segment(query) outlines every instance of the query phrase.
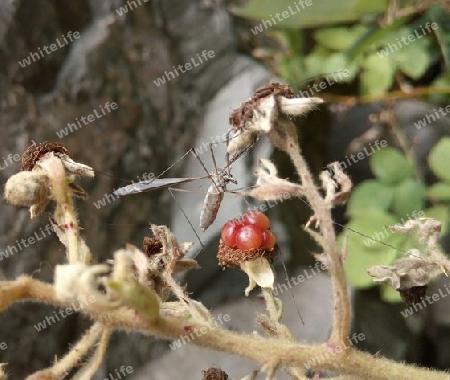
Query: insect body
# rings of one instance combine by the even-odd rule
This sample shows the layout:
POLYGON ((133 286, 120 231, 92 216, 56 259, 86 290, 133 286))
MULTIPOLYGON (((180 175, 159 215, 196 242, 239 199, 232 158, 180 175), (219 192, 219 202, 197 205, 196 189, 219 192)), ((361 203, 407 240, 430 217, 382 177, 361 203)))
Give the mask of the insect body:
POLYGON ((213 182, 208 189, 208 191, 204 201, 200 216, 200 226, 204 232, 215 220, 222 201, 224 197, 224 193, 226 192, 226 187, 229 182, 232 182, 236 184, 236 182, 233 178, 225 169, 221 169, 216 171, 215 173, 210 176, 213 182))
MULTIPOLYGON (((227 184, 231 182, 235 184, 237 183, 232 176, 229 170, 229 166, 246 151, 234 156, 225 169, 217 169, 213 172, 201 177, 177 178, 157 178, 153 180, 142 181, 125 186, 115 190, 113 195, 122 196, 160 189, 165 188, 170 188, 174 186, 202 179, 210 178, 212 182, 208 189, 200 215, 200 226, 204 232, 215 220, 222 201, 227 190, 227 184)), ((201 163, 206 172, 208 171, 196 153, 192 151, 194 155, 201 163)), ((213 157, 214 165, 217 165, 213 157)))

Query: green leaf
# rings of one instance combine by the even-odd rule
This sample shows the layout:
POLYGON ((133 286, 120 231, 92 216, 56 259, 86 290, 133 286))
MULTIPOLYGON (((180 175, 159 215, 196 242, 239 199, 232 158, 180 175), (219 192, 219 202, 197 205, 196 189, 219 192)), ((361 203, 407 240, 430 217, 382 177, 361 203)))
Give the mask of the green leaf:
POLYGON ((351 221, 347 226, 349 231, 353 231, 365 246, 365 250, 372 252, 387 249, 388 246, 395 247, 394 251, 399 248, 402 243, 406 240, 406 235, 397 233, 390 231, 389 226, 394 225, 398 222, 393 216, 388 213, 378 209, 370 208, 372 209, 366 209, 365 215, 361 214, 351 220, 351 221))
POLYGON ((388 0, 369 1, 365 0, 338 0, 323 2, 319 2, 312 0, 305 0, 303 10, 300 2, 295 2, 291 0, 250 0, 247 4, 241 7, 233 7, 232 12, 236 15, 261 21, 264 20, 270 21, 273 17, 275 21, 274 26, 290 28, 316 28, 321 25, 360 21, 360 19, 372 14, 381 13, 386 12, 388 0), (288 17, 284 17, 282 12, 289 12, 288 17), (277 12, 280 19, 284 18, 282 21, 278 21, 276 17, 277 12))
POLYGON ((431 199, 433 201, 450 201, 450 183, 440 182, 433 185, 427 189, 427 197, 431 199))
POLYGON ((412 178, 409 178, 404 181, 396 186, 394 194, 393 205, 393 209, 396 215, 406 221, 409 217, 407 216, 412 214, 414 211, 418 212, 423 210, 425 202, 425 189, 424 185, 420 183, 416 180, 412 178))
POLYGON ((436 35, 436 39, 439 44, 443 57, 443 61, 446 65, 446 70, 441 70, 449 72, 450 68, 450 18, 448 13, 443 6, 440 4, 431 7, 428 12, 431 21, 437 24, 438 28, 433 31, 436 35))
POLYGON ((432 87, 435 91, 435 93, 429 95, 429 100, 438 103, 448 101, 450 92, 450 75, 447 71, 447 73, 443 73, 438 76, 432 83, 432 87))
POLYGON ((323 62, 328 58, 331 53, 331 51, 320 46, 316 46, 313 50, 309 55, 305 57, 305 65, 307 73, 311 78, 317 75, 323 74, 324 72, 322 68, 323 62))
POLYGON ((384 284, 383 283, 380 287, 380 295, 382 300, 389 303, 398 303, 403 301, 401 297, 399 292, 391 287, 391 286, 384 284))
POLYGON ((377 208, 381 210, 388 210, 392 202, 394 192, 394 188, 374 179, 372 180, 367 180, 358 185, 353 191, 347 207, 347 216, 354 217, 360 214, 364 214, 368 208, 377 208))
POLYGON ((318 29, 314 34, 314 37, 319 44, 331 50, 338 51, 343 51, 349 49, 356 39, 357 39, 366 32, 366 27, 360 24, 359 24, 351 28, 345 27, 339 27, 318 29))
POLYGON ((346 82, 351 82, 356 75, 358 70, 358 64, 355 62, 349 62, 346 57, 344 53, 334 53, 323 59, 319 67, 321 67, 323 73, 329 73, 325 76, 332 82, 337 82, 341 83, 346 82), (349 74, 345 76, 344 70, 348 70, 349 74))
POLYGON ((340 247, 343 245, 344 234, 348 234, 347 243, 347 258, 344 263, 344 267, 347 277, 353 286, 360 288, 366 288, 374 285, 372 279, 367 273, 367 269, 375 265, 390 265, 396 257, 396 250, 388 246, 379 243, 377 240, 395 247, 401 245, 405 237, 399 234, 395 234, 389 231, 385 226, 390 225, 395 223, 395 219, 386 213, 376 209, 368 209, 366 215, 353 220, 346 227, 351 229, 347 230, 339 236, 338 242, 340 247), (368 238, 364 237, 350 230, 356 231, 370 237, 368 238))
POLYGON ((367 57, 363 63, 363 70, 360 77, 360 91, 363 96, 380 96, 386 93, 392 85, 395 71, 396 69, 395 64, 391 61, 389 57, 381 57, 376 54, 374 54, 367 57))
POLYGON ((370 165, 373 173, 379 180, 388 185, 396 185, 413 176, 413 166, 400 151, 394 148, 389 147, 376 151, 371 158, 370 165))
POLYGON ((421 31, 420 34, 417 29, 413 29, 411 28, 404 28, 402 33, 396 35, 395 40, 392 37, 391 45, 399 46, 399 50, 392 53, 391 55, 393 60, 401 71, 413 79, 418 79, 423 75, 430 65, 432 60, 432 56, 430 51, 431 41, 431 37, 427 35, 423 35, 421 31), (408 39, 412 37, 417 39, 410 43, 408 39), (402 41, 406 41, 407 45, 402 41))
POLYGON ((303 74, 304 70, 303 71, 304 63, 304 59, 300 57, 294 57, 290 58, 282 57, 279 63, 278 67, 278 71, 279 75, 283 78, 289 83, 298 83, 304 80, 303 74))
POLYGON ((441 222, 441 236, 445 236, 448 232, 449 230, 449 223, 450 219, 449 210, 448 206, 441 205, 437 205, 424 210, 424 216, 426 217, 435 219, 441 222))
POLYGON ((450 170, 449 166, 450 158, 450 137, 444 137, 439 141, 429 154, 428 158, 428 162, 431 169, 437 176, 445 181, 450 182, 450 170))
POLYGON ((394 31, 397 31, 399 27, 406 23, 411 17, 404 17, 396 20, 391 24, 383 28, 376 26, 366 31, 366 33, 359 38, 351 47, 347 53, 349 60, 353 60, 358 56, 363 54, 365 52, 369 52, 381 45, 384 39, 394 31))

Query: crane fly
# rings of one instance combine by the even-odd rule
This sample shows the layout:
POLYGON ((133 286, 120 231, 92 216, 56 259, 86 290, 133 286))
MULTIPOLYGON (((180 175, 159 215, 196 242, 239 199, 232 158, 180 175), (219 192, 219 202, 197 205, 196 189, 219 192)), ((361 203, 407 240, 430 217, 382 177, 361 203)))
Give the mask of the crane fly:
POLYGON ((122 196, 161 189, 168 188, 170 189, 175 186, 207 178, 211 179, 212 183, 209 187, 206 195, 200 215, 200 226, 204 232, 215 220, 229 183, 238 184, 231 174, 230 168, 233 163, 250 149, 259 138, 259 136, 253 143, 244 148, 241 151, 234 153, 230 159, 227 154, 228 161, 226 168, 217 168, 216 162, 212 148, 212 144, 210 144, 210 149, 215 169, 213 172, 209 172, 197 153, 193 148, 189 150, 201 164, 203 168, 208 174, 200 177, 176 178, 158 178, 150 180, 142 181, 125 186, 115 190, 113 194, 117 196, 122 196))

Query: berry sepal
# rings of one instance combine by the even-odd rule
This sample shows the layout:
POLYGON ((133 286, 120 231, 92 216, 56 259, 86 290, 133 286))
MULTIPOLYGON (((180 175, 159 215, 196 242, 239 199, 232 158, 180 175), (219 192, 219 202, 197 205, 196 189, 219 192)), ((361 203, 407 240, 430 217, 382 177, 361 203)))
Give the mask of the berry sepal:
POLYGON ((218 257, 219 263, 222 267, 230 267, 238 265, 249 277, 249 284, 245 291, 246 296, 258 285, 263 288, 273 289, 275 279, 271 264, 276 256, 279 252, 277 245, 270 249, 261 248, 248 250, 242 250, 238 248, 232 248, 223 243, 222 238, 219 243, 218 257))

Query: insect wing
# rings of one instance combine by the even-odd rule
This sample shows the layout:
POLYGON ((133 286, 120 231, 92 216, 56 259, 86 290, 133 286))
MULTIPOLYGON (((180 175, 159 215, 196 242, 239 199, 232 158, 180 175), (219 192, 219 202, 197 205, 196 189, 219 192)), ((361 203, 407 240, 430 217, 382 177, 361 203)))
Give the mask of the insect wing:
POLYGON ((157 179, 137 182, 120 188, 116 189, 113 194, 117 196, 122 196, 144 192, 149 191, 166 188, 175 185, 191 182, 200 178, 164 178, 160 179, 157 179))

